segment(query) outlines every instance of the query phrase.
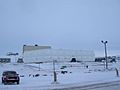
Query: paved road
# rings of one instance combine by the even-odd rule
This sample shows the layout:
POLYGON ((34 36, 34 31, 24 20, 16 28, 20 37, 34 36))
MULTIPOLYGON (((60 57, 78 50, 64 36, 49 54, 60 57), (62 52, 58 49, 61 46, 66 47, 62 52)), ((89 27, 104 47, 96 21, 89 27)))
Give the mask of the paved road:
POLYGON ((90 89, 88 90, 120 90, 120 84, 118 85, 114 85, 103 87, 90 89))
POLYGON ((56 87, 54 87, 48 88, 50 87, 43 87, 39 86, 35 87, 21 87, 16 85, 9 87, 4 87, 4 84, 3 86, 2 84, 3 87, 0 87, 0 90, 120 90, 120 81, 116 81, 112 82, 109 82, 96 84, 81 86, 76 86, 76 87, 69 85, 71 86, 66 87, 62 88, 64 87, 61 88, 61 86, 59 87, 54 86, 56 87))
MULTIPOLYGON (((82 86, 72 87, 59 88, 55 88, 55 87, 50 89, 43 89, 45 90, 120 90, 120 81, 113 81, 115 82, 110 82, 95 84, 82 86)), ((34 89, 30 88, 29 90, 44 90, 42 89, 39 88, 39 87, 37 88, 32 88, 34 89)))
POLYGON ((84 87, 81 87, 77 90, 120 90, 120 81, 117 81, 113 82, 105 83, 93 85, 84 87))
POLYGON ((120 81, 116 81, 112 82, 102 83, 89 85, 75 87, 68 88, 60 89, 53 89, 56 90, 120 90, 120 81))

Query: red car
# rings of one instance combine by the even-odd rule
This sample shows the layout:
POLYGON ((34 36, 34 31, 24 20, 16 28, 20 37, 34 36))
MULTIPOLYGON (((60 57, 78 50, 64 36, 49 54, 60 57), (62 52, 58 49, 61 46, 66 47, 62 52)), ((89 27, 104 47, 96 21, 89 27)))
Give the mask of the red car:
POLYGON ((20 81, 20 78, 16 71, 4 71, 2 75, 2 83, 4 84, 11 83, 9 82, 15 83, 15 81, 18 85, 20 81))

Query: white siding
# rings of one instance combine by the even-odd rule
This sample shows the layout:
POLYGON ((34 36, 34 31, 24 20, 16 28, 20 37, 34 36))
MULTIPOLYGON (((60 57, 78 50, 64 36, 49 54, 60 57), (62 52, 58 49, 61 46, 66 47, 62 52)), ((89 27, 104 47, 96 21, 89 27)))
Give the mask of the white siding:
POLYGON ((23 56, 24 58, 24 62, 44 62, 56 60, 59 61, 72 61, 70 60, 74 57, 79 61, 94 61, 95 57, 95 55, 93 51, 85 50, 71 50, 57 49, 45 49, 41 50, 31 51, 24 52, 23 56))

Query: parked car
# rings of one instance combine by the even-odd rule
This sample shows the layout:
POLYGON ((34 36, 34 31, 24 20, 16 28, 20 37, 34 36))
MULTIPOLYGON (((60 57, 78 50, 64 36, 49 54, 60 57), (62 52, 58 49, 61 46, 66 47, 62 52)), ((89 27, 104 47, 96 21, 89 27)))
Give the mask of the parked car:
POLYGON ((4 71, 2 75, 2 83, 4 84, 11 83, 9 82, 15 83, 15 81, 18 85, 20 81, 20 78, 16 71, 4 71))

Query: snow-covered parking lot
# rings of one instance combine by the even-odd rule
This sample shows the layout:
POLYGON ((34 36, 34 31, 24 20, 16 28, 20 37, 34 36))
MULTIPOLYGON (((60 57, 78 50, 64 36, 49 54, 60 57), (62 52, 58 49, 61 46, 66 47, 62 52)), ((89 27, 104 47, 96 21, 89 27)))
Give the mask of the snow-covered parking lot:
POLYGON ((55 65, 56 70, 57 74, 57 80, 58 84, 53 84, 54 79, 53 76, 53 63, 43 63, 39 65, 40 64, 18 64, 14 63, 4 64, 0 64, 0 79, 3 71, 8 70, 14 70, 18 72, 20 77, 20 84, 18 85, 14 84, 10 84, 6 85, 2 84, 1 79, 0 82, 0 90, 41 90, 46 89, 46 90, 50 89, 61 88, 74 87, 87 85, 106 82, 116 81, 120 80, 120 77, 118 77, 117 78, 115 69, 116 67, 119 71, 120 69, 120 64, 119 62, 115 63, 110 63, 109 65, 109 69, 111 70, 105 70, 104 65, 103 63, 87 62, 77 62, 73 63, 69 62, 59 63, 57 62, 55 65))

